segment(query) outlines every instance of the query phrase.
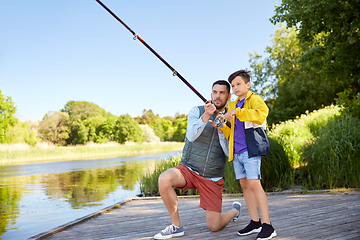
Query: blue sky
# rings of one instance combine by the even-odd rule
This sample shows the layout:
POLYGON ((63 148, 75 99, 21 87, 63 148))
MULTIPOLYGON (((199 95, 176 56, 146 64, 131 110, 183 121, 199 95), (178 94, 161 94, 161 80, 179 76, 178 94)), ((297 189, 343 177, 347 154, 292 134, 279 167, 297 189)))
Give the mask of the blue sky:
MULTIPOLYGON (((187 114, 192 106, 203 104, 202 100, 196 95, 178 78, 173 76, 170 70, 138 40, 134 41, 132 34, 94 0, 63 0, 59 1, 39 0, 17 0, 15 1, 0 1, 0 89, 3 95, 11 97, 17 108, 17 116, 21 121, 42 119, 47 112, 61 110, 69 100, 93 102, 114 115, 130 114, 132 117, 141 116, 144 108, 162 116, 174 116, 177 112, 187 114)), ((190 0, 181 1, 159 0, 133 0, 129 1, 101 0, 109 8, 171 65, 194 87, 206 98, 210 98, 212 83, 219 79, 226 79, 233 72, 242 68, 249 68, 249 52, 263 53, 277 27, 268 20, 273 16, 275 7, 282 2, 278 0, 245 1, 241 0, 190 0)))

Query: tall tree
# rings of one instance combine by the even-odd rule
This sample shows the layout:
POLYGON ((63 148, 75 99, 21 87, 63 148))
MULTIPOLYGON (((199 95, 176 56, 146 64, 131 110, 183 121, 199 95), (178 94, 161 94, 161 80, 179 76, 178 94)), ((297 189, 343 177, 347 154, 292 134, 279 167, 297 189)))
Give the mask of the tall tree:
POLYGON ((174 133, 171 139, 171 141, 185 142, 185 138, 187 127, 187 118, 176 118, 174 124, 174 133))
POLYGON ((66 112, 69 116, 71 121, 83 120, 100 115, 106 117, 107 114, 105 110, 99 107, 97 104, 89 102, 83 101, 68 101, 64 107, 65 108, 60 111, 66 112))
MULTIPOLYGON (((106 118, 109 114, 104 109, 100 108, 97 104, 89 102, 83 101, 68 101, 64 107, 61 111, 66 112, 69 116, 71 124, 71 131, 68 139, 67 140, 67 144, 82 144, 88 141, 89 130, 87 126, 88 124, 83 122, 84 120, 95 117, 101 116, 106 118)), ((94 136, 94 134, 91 135, 94 136)))
POLYGON ((274 123, 295 118, 308 110, 310 111, 321 108, 322 105, 330 105, 336 96, 336 91, 333 86, 324 80, 316 66, 303 61, 303 56, 309 49, 309 45, 299 41, 297 37, 298 31, 294 28, 288 28, 284 25, 280 23, 280 28, 275 31, 271 41, 272 45, 267 47, 265 52, 267 56, 263 61, 261 56, 256 53, 250 54, 250 65, 253 70, 252 81, 254 84, 254 91, 263 96, 267 103, 270 109, 268 120, 270 126, 274 123))
POLYGON ((66 144, 65 140, 69 137, 70 127, 69 115, 68 114, 64 112, 57 111, 55 112, 50 112, 44 116, 43 120, 40 122, 39 127, 39 133, 41 134, 41 138, 55 144, 64 145, 66 144))
POLYGON ((303 62, 318 68, 323 81, 325 81, 338 93, 346 90, 351 91, 354 97, 360 90, 360 0, 354 0, 333 1, 323 0, 302 0, 298 1, 288 0, 282 0, 282 4, 275 9, 275 15, 270 19, 274 24, 285 21, 288 27, 293 27, 299 30, 298 38, 304 43, 309 44, 310 48, 303 56, 303 62))
POLYGON ((10 97, 2 95, 1 90, 0 91, 0 143, 7 143, 11 140, 7 138, 7 131, 9 127, 14 125, 18 120, 15 116, 16 110, 14 103, 10 97))
POLYGON ((116 123, 115 127, 114 140, 120 143, 124 143, 128 141, 135 142, 143 142, 144 140, 144 135, 142 130, 139 125, 129 114, 124 114, 126 115, 120 115, 117 120, 116 123))
POLYGON ((156 116, 151 109, 148 110, 144 109, 143 112, 142 116, 140 118, 139 116, 134 118, 139 124, 146 124, 150 126, 152 125, 155 120, 160 118, 158 114, 156 116))
POLYGON ((96 142, 99 143, 104 143, 115 140, 114 139, 114 134, 117 117, 111 114, 111 115, 109 114, 106 120, 101 125, 97 127, 96 131, 97 137, 96 142))

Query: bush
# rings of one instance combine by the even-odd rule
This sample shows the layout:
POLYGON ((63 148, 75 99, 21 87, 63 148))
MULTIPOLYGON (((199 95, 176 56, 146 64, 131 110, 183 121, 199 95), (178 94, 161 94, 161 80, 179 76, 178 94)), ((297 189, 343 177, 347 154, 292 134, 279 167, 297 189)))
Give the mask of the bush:
POLYGON ((114 133, 114 140, 119 143, 124 143, 129 141, 133 142, 137 142, 140 143, 144 141, 144 135, 142 130, 139 126, 139 124, 128 114, 124 114, 126 115, 120 115, 117 120, 116 123, 114 133))
POLYGON ((314 135, 317 131, 325 126, 327 122, 335 116, 340 114, 340 108, 336 106, 331 105, 322 109, 301 115, 301 116, 294 120, 289 120, 273 126, 270 132, 268 132, 268 136, 272 138, 282 145, 289 160, 292 167, 295 168, 303 164, 302 157, 304 146, 313 141, 314 139, 314 135))
POLYGON ((160 142, 160 138, 159 137, 155 135, 154 131, 151 127, 146 124, 141 124, 139 125, 143 132, 144 136, 145 143, 146 142, 160 142))
POLYGON ((360 119, 353 116, 349 113, 343 112, 341 116, 338 116, 331 120, 316 134, 316 138, 304 151, 304 161, 307 163, 305 175, 307 181, 303 183, 312 189, 323 189, 340 187, 355 188, 360 188, 360 135, 358 131, 360 128, 360 119))
POLYGON ((270 149, 270 153, 266 156, 262 156, 261 165, 261 179, 262 185, 265 190, 269 190, 273 188, 279 189, 283 188, 287 188, 289 184, 291 179, 290 175, 291 171, 291 166, 288 157, 285 152, 284 147, 275 140, 269 137, 270 149))

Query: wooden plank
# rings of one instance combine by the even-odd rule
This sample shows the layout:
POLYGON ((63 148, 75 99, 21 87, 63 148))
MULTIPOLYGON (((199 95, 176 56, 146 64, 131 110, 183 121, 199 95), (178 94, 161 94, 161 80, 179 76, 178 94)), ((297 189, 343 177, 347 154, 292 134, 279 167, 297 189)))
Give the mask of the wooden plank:
MULTIPOLYGON (((311 239, 360 239, 360 229, 358 225, 360 218, 360 191, 353 191, 348 193, 330 193, 300 194, 284 194, 268 195, 271 221, 276 230, 278 235, 275 239, 292 239, 296 240, 311 239)), ((128 201, 119 208, 114 208, 93 216, 88 220, 84 220, 77 224, 66 228, 54 234, 30 239, 45 239, 49 240, 68 239, 104 239, 108 240, 119 239, 153 239, 154 235, 171 223, 169 215, 161 199, 152 197, 150 200, 128 201)), ((185 232, 185 236, 174 239, 238 239, 244 240, 255 239, 256 234, 239 237, 236 232, 247 225, 250 219, 243 197, 223 197, 223 211, 231 210, 232 201, 240 201, 242 205, 241 215, 238 222, 230 222, 223 230, 213 233, 206 227, 205 211, 199 207, 199 198, 180 198, 178 203, 180 216, 185 232)))

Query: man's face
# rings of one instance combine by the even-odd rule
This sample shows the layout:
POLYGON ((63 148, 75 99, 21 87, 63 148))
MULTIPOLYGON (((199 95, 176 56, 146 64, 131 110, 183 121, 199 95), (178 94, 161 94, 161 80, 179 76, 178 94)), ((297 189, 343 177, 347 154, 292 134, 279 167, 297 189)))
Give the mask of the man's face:
POLYGON ((228 100, 230 100, 231 96, 231 95, 228 91, 226 86, 224 85, 215 84, 213 87, 211 95, 212 102, 218 110, 223 109, 226 105, 228 100))

